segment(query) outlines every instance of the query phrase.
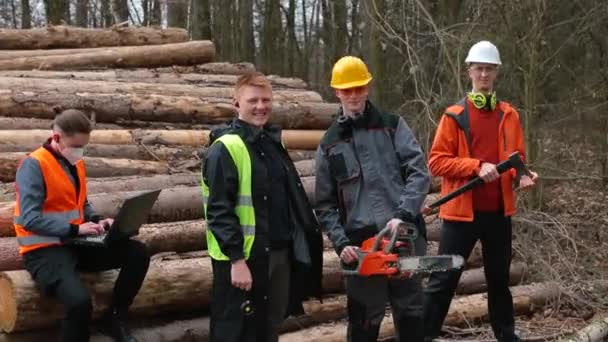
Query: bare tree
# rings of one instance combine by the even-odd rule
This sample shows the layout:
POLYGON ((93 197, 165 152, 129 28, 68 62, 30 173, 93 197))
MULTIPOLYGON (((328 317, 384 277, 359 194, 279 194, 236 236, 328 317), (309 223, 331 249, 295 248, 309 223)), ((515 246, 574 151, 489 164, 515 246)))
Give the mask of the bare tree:
POLYGON ((82 27, 87 27, 88 25, 88 0, 77 0, 76 5, 76 25, 82 27))
POLYGON ((188 0, 168 0, 167 5, 167 12, 168 26, 175 27, 188 28, 188 7, 189 3, 188 0))
POLYGON ((129 13, 128 0, 113 0, 113 7, 114 21, 117 23, 129 22, 129 13))
POLYGON ((29 0, 21 0, 21 28, 23 29, 27 29, 31 28, 31 12, 29 0))
POLYGON ((63 23, 68 22, 66 15, 69 11, 68 0, 44 0, 46 11, 46 15, 48 24, 55 25, 59 25, 63 23))
POLYGON ((253 0, 239 0, 239 13, 240 35, 240 42, 239 46, 240 52, 240 59, 244 61, 255 63, 255 52, 256 52, 254 36, 253 11, 253 0))

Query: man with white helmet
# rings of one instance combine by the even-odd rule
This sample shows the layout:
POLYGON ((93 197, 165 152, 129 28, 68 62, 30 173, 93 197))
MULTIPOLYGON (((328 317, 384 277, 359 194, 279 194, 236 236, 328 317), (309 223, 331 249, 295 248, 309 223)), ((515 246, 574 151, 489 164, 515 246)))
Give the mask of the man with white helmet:
MULTIPOLYGON (((375 236, 385 225, 394 229, 406 222, 415 225, 419 232, 414 248, 417 255, 423 255, 426 249, 425 226, 420 211, 430 183, 425 156, 412 132, 402 117, 378 110, 368 99, 369 87, 372 77, 363 61, 357 57, 347 56, 337 61, 333 68, 331 85, 341 103, 337 119, 327 130, 320 143, 316 157, 316 211, 319 222, 327 234, 343 263, 352 265, 358 258, 357 250, 365 240, 375 236)), ((416 276, 410 279, 391 279, 383 277, 367 277, 349 276, 346 280, 347 303, 349 323, 347 340, 364 342, 377 341, 381 322, 385 315, 386 304, 390 302, 398 339, 415 342, 423 340, 422 303, 422 291, 420 278, 416 276)))
MULTIPOLYGON (((484 181, 484 185, 466 193, 441 206, 439 215, 443 220, 438 254, 460 254, 467 260, 477 240, 481 241, 483 254, 484 270, 488 287, 488 305, 491 325, 498 342, 520 341, 515 332, 512 298, 509 288, 509 271, 512 253, 512 235, 511 216, 516 212, 514 187, 528 188, 534 185, 538 175, 531 171, 531 177, 525 175, 518 178, 514 169, 499 175, 496 168, 497 163, 504 160, 513 152, 519 152, 523 158, 525 151, 523 133, 517 111, 508 103, 497 98, 494 86, 501 60, 497 47, 488 41, 480 41, 472 46, 466 59, 469 76, 472 82, 472 91, 463 99, 454 105, 447 108, 440 121, 430 153, 429 168, 433 175, 442 177, 441 195, 449 194, 475 176, 480 176, 484 181)), ((425 292, 424 307, 425 339, 430 340, 438 336, 461 275, 460 270, 432 274, 425 292)))

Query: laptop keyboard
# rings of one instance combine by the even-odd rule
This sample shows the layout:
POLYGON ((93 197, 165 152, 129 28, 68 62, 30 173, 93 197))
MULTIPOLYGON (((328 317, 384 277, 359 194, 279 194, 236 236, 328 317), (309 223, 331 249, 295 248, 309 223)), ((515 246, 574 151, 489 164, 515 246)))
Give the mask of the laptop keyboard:
POLYGON ((104 233, 100 235, 88 235, 82 238, 86 241, 93 242, 103 242, 107 234, 108 233, 104 233))

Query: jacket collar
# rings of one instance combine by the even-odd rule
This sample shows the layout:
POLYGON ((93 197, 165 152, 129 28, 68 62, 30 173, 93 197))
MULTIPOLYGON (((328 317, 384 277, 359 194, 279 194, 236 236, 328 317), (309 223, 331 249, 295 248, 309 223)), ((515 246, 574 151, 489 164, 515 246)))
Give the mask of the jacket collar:
POLYGON ((66 165, 71 166, 71 163, 60 153, 55 150, 51 145, 52 138, 48 138, 46 142, 44 143, 42 147, 52 154, 58 161, 64 161, 66 165))
POLYGON ((245 142, 254 143, 263 135, 270 137, 274 141, 281 144, 281 128, 277 125, 267 124, 262 128, 254 126, 244 121, 237 118, 235 119, 226 126, 215 129, 212 132, 210 142, 211 143, 220 137, 226 134, 238 134, 245 142))
POLYGON ((375 106, 368 100, 366 102, 364 111, 354 117, 349 117, 343 114, 343 109, 341 106, 338 115, 337 122, 339 126, 342 130, 350 130, 354 128, 368 128, 374 125, 379 118, 379 112, 375 106))

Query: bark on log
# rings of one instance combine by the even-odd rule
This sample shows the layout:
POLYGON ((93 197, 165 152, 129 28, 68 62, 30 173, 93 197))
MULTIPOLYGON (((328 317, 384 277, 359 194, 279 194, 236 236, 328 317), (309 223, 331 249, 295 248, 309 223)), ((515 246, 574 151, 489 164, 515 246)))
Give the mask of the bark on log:
POLYGON ((26 30, 18 29, 0 29, 0 45, 4 50, 26 49, 88 48, 114 46, 127 46, 154 45, 175 43, 188 41, 188 34, 186 30, 179 28, 169 28, 165 29, 146 27, 116 27, 109 29, 91 29, 60 25, 26 30))
POLYGON ((604 341, 608 334, 608 317, 595 321, 568 337, 560 339, 559 342, 595 342, 604 341))
MULTIPOLYGON (((201 189, 198 185, 191 187, 181 187, 163 188, 156 203, 154 205, 148 218, 148 223, 168 222, 201 219, 203 216, 203 209, 201 189)), ((118 212, 120 206, 124 200, 140 192, 141 191, 124 191, 113 193, 100 193, 89 195, 88 198, 96 212, 106 217, 114 217, 118 212)), ((15 235, 12 223, 13 219, 14 202, 5 202, 0 204, 0 237, 15 235)), ((314 189, 311 188, 309 178, 303 178, 302 181, 305 191, 309 197, 313 196, 314 189)))
MULTIPOLYGON (((209 303, 209 294, 212 283, 212 274, 210 258, 194 258, 171 260, 155 259, 151 265, 143 285, 130 309, 131 315, 141 315, 154 316, 176 312, 185 312, 207 308, 209 303)), ((25 271, 8 271, 0 274, 0 302, 3 308, 0 312, 0 326, 4 332, 21 331, 52 326, 58 323, 63 315, 61 308, 55 301, 47 298, 41 298, 29 274, 25 271)), ((117 275, 117 271, 108 271, 92 274, 83 274, 82 279, 91 291, 93 299, 93 317, 98 318, 107 307, 110 301, 114 283, 117 275)), ((324 277, 323 285, 326 292, 334 292, 341 287, 341 279, 334 277, 324 277)), ((339 264, 337 256, 332 252, 324 253, 324 263, 339 264)), ((335 267, 324 267, 324 271, 336 272, 335 267)))
MULTIPOLYGON (((530 285, 518 286, 512 288, 513 298, 515 313, 518 315, 528 314, 540 309, 559 295, 559 289, 556 283, 539 283, 530 285)), ((457 326, 462 325, 466 322, 471 322, 487 320, 487 305, 486 294, 476 294, 457 298, 453 300, 444 324, 457 326)), ((319 326, 290 333, 281 335, 280 341, 299 342, 306 342, 310 341, 323 342, 340 342, 346 340, 346 323, 341 322, 330 326, 319 326)), ((392 315, 388 315, 382 322, 379 339, 393 338, 395 334, 392 315)))
MULTIPOLYGON (((125 159, 146 160, 167 161, 178 159, 194 159, 198 154, 199 149, 192 147, 183 146, 178 148, 162 146, 130 145, 114 145, 90 144, 86 146, 86 157, 125 159)), ((0 144, 0 154, 7 152, 30 152, 36 150, 41 144, 28 144, 24 145, 6 144, 0 144)))
POLYGON ((136 67, 147 68, 162 67, 176 65, 194 65, 212 61, 215 56, 215 47, 211 41, 191 41, 180 43, 157 45, 131 46, 102 48, 96 51, 66 55, 26 57, 4 60, 0 60, 0 70, 29 70, 33 69, 50 70, 84 69, 97 67, 118 68, 132 68, 136 67))
MULTIPOLYGON (((0 77, 0 89, 10 89, 15 93, 26 92, 30 91, 43 93, 54 92, 64 94, 78 94, 85 90, 90 93, 113 94, 126 94, 145 95, 160 94, 168 96, 185 96, 209 98, 232 98, 234 85, 214 86, 183 84, 161 84, 137 82, 95 81, 91 81, 33 78, 7 77, 0 77)), ((309 102, 322 102, 323 100, 320 94, 314 91, 297 89, 282 89, 273 91, 273 97, 274 101, 309 102)), ((77 58, 78 55, 70 57, 77 58)))
MULTIPOLYGON (((115 123, 106 123, 94 122, 94 129, 110 129, 114 130, 127 129, 173 129, 209 129, 214 125, 204 124, 196 124, 180 122, 143 121, 139 120, 130 120, 121 118, 117 118, 115 123)), ((0 116, 0 128, 4 130, 15 130, 48 129, 52 127, 53 121, 52 119, 42 119, 22 117, 6 117, 0 116)), ((53 111, 57 108, 53 107, 53 111)))
POLYGON ((314 176, 315 172, 315 163, 314 159, 307 159, 309 160, 304 160, 298 161, 294 163, 298 171, 299 176, 301 177, 305 177, 314 176))
MULTIPOLYGON (((162 121, 170 123, 213 124, 222 124, 236 116, 235 111, 230 99, 226 98, 203 98, 196 96, 172 96, 155 94, 149 95, 118 93, 106 94, 87 92, 70 93, 58 91, 39 92, 31 90, 23 92, 15 91, 10 89, 0 89, 0 115, 8 117, 26 117, 52 119, 63 110, 71 108, 94 112, 96 122, 126 124, 136 121, 162 121)), ((337 104, 317 102, 304 102, 274 101, 270 122, 279 125, 285 129, 291 128, 324 129, 328 128, 334 120, 338 108, 337 104)))
MULTIPOLYGON (((136 175, 157 174, 165 174, 169 173, 169 167, 167 163, 162 161, 150 161, 123 159, 113 159, 105 158, 85 157, 84 159, 87 166, 87 175, 92 178, 101 177, 110 177, 136 175)), ((14 153, 0 153, 0 181, 11 182, 15 180, 15 175, 19 162, 28 155, 19 151, 14 153)))
POLYGON ((289 153, 290 158, 294 163, 299 161, 306 160, 314 159, 315 157, 316 151, 314 150, 288 150, 288 155, 289 153))
MULTIPOLYGON (((199 147, 208 145, 209 131, 205 130, 94 130, 91 134, 90 144, 96 144, 117 145, 139 143, 147 145, 165 145, 169 146, 178 145, 192 146, 199 147)), ((324 132, 321 130, 283 130, 283 141, 287 149, 292 149, 315 150, 324 132)), ((14 130, 0 130, 0 141, 6 144, 24 145, 43 144, 51 135, 51 130, 30 130, 26 131, 14 130)))
MULTIPOLYGON (((43 119, 20 117, 4 117, 0 116, 0 128, 3 130, 18 130, 41 129, 49 129, 52 127, 53 121, 52 119, 43 119)), ((96 123, 95 126, 96 129, 122 129, 123 127, 119 125, 110 123, 96 123)))
POLYGON ((156 68, 155 71, 161 72, 182 73, 216 74, 236 75, 240 75, 257 71, 256 70, 255 65, 248 62, 235 63, 223 62, 212 62, 191 66, 176 66, 160 68, 156 68))
MULTIPOLYGON (((137 69, 133 70, 115 69, 116 70, 96 71, 42 71, 38 70, 20 71, 0 71, 0 77, 48 79, 65 80, 88 81, 121 82, 131 82, 161 84, 191 84, 209 87, 217 86, 220 87, 233 87, 238 79, 238 75, 209 74, 187 73, 174 73, 158 72, 153 69, 137 69)), ((298 89, 304 89, 309 86, 303 80, 296 78, 290 78, 273 75, 266 76, 275 89, 287 88, 298 89)))
MULTIPOLYGON (((104 193, 116 193, 126 191, 139 191, 182 186, 192 187, 200 184, 200 173, 177 173, 168 175, 134 176, 95 178, 88 179, 87 190, 89 195, 104 193)), ((10 185, 0 195, 0 202, 15 201, 15 188, 14 183, 9 183, 10 185)))

